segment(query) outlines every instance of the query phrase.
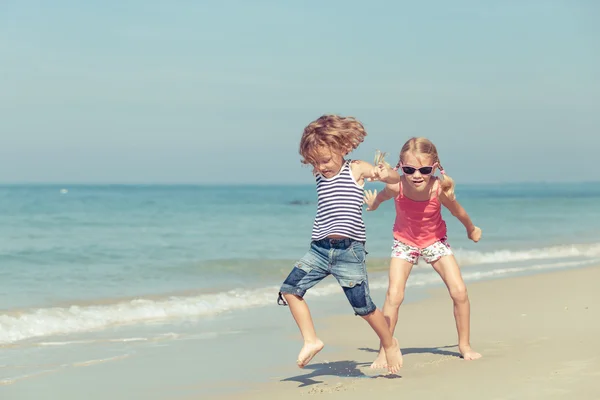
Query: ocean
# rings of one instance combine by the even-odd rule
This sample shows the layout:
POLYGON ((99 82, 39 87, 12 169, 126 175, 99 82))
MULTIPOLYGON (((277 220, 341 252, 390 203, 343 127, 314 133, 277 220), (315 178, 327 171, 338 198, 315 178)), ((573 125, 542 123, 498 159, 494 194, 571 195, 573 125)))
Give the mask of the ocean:
MULTIPOLYGON (((308 249, 313 219, 317 207, 314 185, 248 186, 155 185, 1 185, 0 190, 0 385, 26 385, 37 377, 70 368, 111 362, 141 354, 148 348, 176 346, 183 340, 194 340, 200 352, 215 352, 215 337, 238 337, 240 332, 283 325, 295 330, 291 317, 274 316, 278 287, 294 264, 308 249)), ((461 223, 444 210, 451 245, 467 282, 591 265, 600 263, 600 183, 457 185, 457 198, 484 233, 480 243, 469 242, 461 223)), ((375 303, 382 307, 392 240, 393 204, 390 200, 373 212, 364 212, 367 229, 368 270, 372 289, 379 290, 375 303)), ((310 291, 306 299, 330 308, 336 298, 335 313, 352 312, 335 280, 328 278, 310 291)), ((418 264, 408 281, 408 293, 442 284, 440 278, 427 264, 418 264)), ((367 188, 382 188, 381 184, 367 183, 367 188)))

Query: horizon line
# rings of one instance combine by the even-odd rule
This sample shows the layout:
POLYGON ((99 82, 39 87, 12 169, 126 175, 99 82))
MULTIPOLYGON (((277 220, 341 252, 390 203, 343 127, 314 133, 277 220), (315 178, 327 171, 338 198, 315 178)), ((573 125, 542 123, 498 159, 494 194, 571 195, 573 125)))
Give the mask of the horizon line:
MULTIPOLYGON (((246 182, 242 183, 238 182, 134 182, 103 181, 95 182, 70 182, 66 181, 62 182, 41 182, 37 181, 5 182, 0 181, 0 186, 24 186, 28 185, 35 186, 230 186, 234 185, 239 186, 313 186, 314 183, 305 183, 273 182, 267 183, 261 182, 246 182)), ((537 180, 535 181, 510 181, 488 182, 471 182, 459 183, 459 185, 486 185, 529 184, 600 184, 600 180, 584 180, 580 181, 566 180, 549 181, 547 180, 537 180)), ((368 182, 371 183, 379 183, 383 184, 383 182, 368 182)))

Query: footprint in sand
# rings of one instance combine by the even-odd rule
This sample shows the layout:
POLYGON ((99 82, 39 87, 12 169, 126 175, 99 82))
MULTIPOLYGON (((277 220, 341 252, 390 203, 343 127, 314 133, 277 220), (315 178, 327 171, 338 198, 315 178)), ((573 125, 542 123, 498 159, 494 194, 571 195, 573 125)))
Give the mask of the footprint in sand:
POLYGON ((457 359, 457 357, 455 356, 451 356, 447 355, 439 358, 437 358, 433 360, 422 362, 414 364, 415 369, 416 368, 422 368, 433 365, 437 366, 443 363, 453 360, 457 359))
POLYGON ((314 394, 331 393, 335 392, 348 391, 351 387, 350 385, 344 384, 340 382, 334 385, 330 385, 326 383, 312 387, 311 389, 306 392, 309 394, 314 394))

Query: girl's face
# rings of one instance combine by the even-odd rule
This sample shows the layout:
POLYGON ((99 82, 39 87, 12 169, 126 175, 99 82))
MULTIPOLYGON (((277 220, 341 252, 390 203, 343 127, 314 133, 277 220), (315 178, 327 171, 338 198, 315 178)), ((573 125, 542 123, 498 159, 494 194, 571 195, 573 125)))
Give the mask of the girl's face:
POLYGON ((343 156, 340 152, 337 152, 326 146, 321 146, 323 147, 318 148, 315 160, 315 164, 313 166, 317 172, 319 172, 323 177, 327 178, 331 178, 338 174, 340 171, 344 161, 343 156))
POLYGON ((436 169, 437 164, 434 164, 433 159, 430 155, 426 155, 417 153, 408 152, 403 155, 401 165, 401 169, 407 183, 413 188, 418 191, 424 191, 427 187, 436 169))

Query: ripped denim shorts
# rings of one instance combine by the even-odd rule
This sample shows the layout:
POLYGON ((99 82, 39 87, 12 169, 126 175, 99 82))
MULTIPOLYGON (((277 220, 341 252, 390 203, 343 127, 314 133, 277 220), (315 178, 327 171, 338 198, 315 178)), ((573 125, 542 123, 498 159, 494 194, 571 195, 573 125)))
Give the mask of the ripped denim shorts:
POLYGON ((310 250, 298 261, 280 288, 279 303, 284 305, 286 304, 282 297, 282 293, 293 294, 303 298, 307 290, 314 286, 330 274, 334 276, 342 288, 352 307, 357 315, 364 316, 369 314, 376 310, 376 306, 371 299, 365 262, 366 258, 365 243, 348 238, 342 239, 334 239, 327 238, 311 242, 310 250))

